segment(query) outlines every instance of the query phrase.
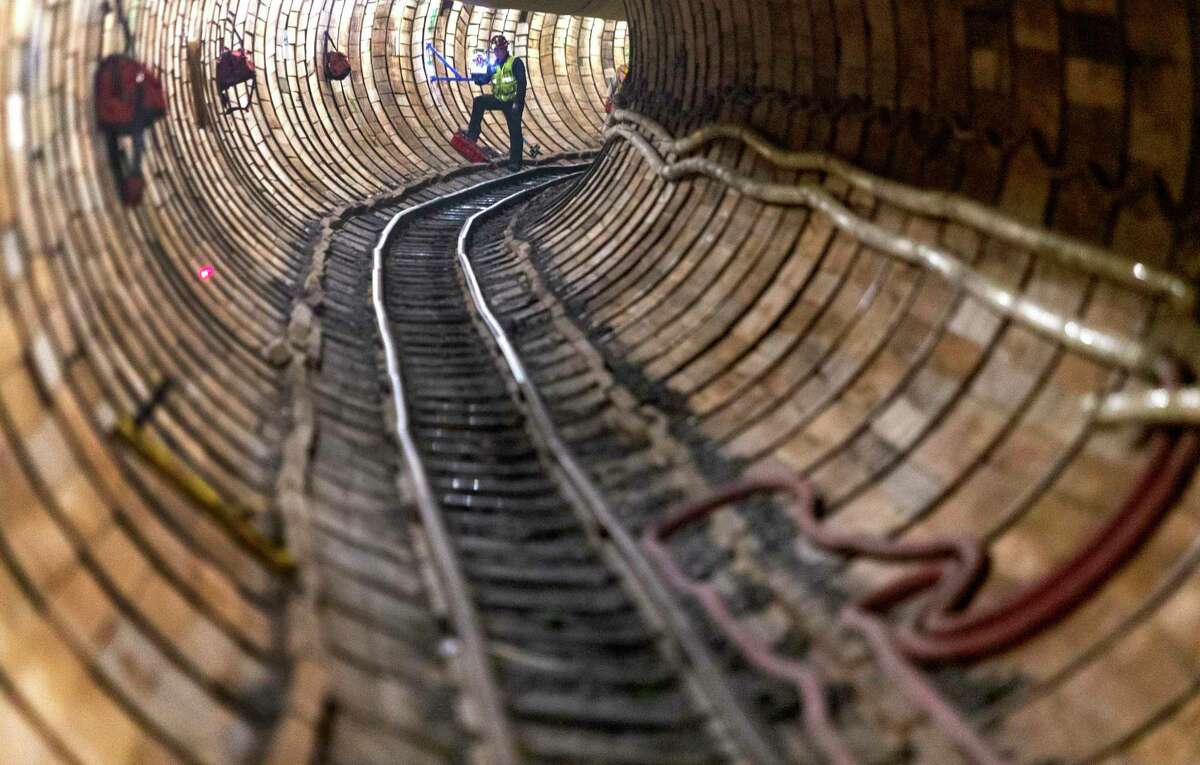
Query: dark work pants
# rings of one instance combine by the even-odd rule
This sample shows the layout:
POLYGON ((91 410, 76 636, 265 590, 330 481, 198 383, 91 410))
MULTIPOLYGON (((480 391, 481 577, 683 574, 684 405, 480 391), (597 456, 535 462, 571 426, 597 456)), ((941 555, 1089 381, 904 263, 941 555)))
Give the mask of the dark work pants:
POLYGON ((520 164, 523 156, 523 134, 520 113, 515 104, 504 102, 492 95, 482 95, 474 98, 472 118, 467 133, 468 137, 473 141, 478 140, 482 130, 482 124, 485 112, 490 111, 499 111, 503 112, 507 122, 510 140, 510 164, 520 164))

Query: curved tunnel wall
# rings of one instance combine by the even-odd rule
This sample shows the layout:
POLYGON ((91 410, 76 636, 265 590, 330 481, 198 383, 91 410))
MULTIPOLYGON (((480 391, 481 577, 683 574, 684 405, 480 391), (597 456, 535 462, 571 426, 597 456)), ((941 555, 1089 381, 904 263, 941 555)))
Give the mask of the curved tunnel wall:
MULTIPOLYGON (((1121 508, 1152 453, 1133 428, 1098 428, 1079 404, 1086 394, 1147 385, 1001 318, 933 275, 885 258, 807 210, 765 205, 708 178, 667 183, 624 140, 614 139, 575 203, 524 229, 541 269, 609 358, 633 367, 629 384, 648 388, 696 448, 754 467, 781 463, 812 476, 837 527, 921 539, 968 535, 984 540, 993 557, 993 573, 973 610, 994 608, 1073 554, 1121 508)), ((633 0, 627 4, 637 57, 620 105, 655 118, 677 137, 715 121, 750 125, 780 147, 829 152, 883 177, 978 199, 1016 218, 1111 248, 1126 257, 1195 279, 1196 140, 1195 9, 1184 3, 762 3, 633 0)), ((965 665, 976 685, 971 717, 1028 761, 1054 756, 1070 762, 1191 762, 1196 758, 1198 579, 1195 545, 1200 497, 1193 486, 1146 548, 1062 624, 1004 654, 965 665)), ((1171 313, 1158 304, 958 225, 915 215, 828 177, 823 186, 861 216, 922 242, 945 247, 1010 288, 1093 325, 1138 335, 1171 332, 1171 313)), ((736 141, 718 141, 703 156, 757 179, 793 183, 813 178, 775 168, 736 141)), ((865 595, 887 575, 864 563, 848 570, 850 591, 865 595)))
MULTIPOLYGON (((628 56, 625 22, 486 9, 441 2, 126 2, 138 57, 161 69, 171 107, 146 150, 146 202, 134 211, 119 205, 94 121, 91 84, 98 58, 124 47, 115 16, 99 3, 6 3, 0 10, 0 77, 5 87, 0 207, 0 601, 0 758, 7 762, 260 762, 288 688, 303 684, 288 656, 287 588, 257 559, 202 513, 180 487, 110 435, 122 417, 134 414, 164 379, 173 384, 146 426, 190 479, 254 514, 257 526, 277 534, 272 498, 287 421, 285 374, 263 352, 285 332, 321 219, 347 204, 454 169, 461 163, 446 143, 451 131, 466 126, 474 86, 428 83, 441 69, 424 50, 430 41, 457 63, 494 33, 505 32, 529 65, 531 88, 525 138, 550 155, 596 148, 609 78, 628 56), (257 95, 249 112, 221 116, 211 78, 222 35, 215 22, 232 14, 259 69, 257 95), (326 29, 354 65, 351 79, 329 84, 318 68, 326 29), (195 102, 187 43, 198 42, 205 81, 195 102), (216 269, 209 283, 196 278, 205 263, 216 269)), ((507 142, 489 118, 485 138, 507 142)))
MULTIPOLYGON (((282 585, 156 474, 115 444, 107 431, 168 376, 177 386, 149 421, 154 434, 213 486, 257 511, 268 511, 286 419, 281 412, 287 382, 261 351, 283 333, 319 220, 337 207, 458 165, 443 137, 465 123, 471 88, 428 87, 427 39, 459 60, 495 30, 514 38, 535 79, 526 137, 550 154, 598 148, 607 77, 634 52, 623 104, 656 118, 677 135, 714 120, 752 124, 782 146, 828 150, 872 171, 916 186, 956 190, 1016 215, 1195 278, 1195 10, 1182 3, 747 3, 734 0, 628 0, 629 24, 412 0, 370 4, 316 1, 127 3, 141 56, 163 69, 173 106, 148 155, 148 200, 136 213, 119 207, 92 124, 89 86, 96 58, 121 46, 113 18, 89 2, 0 5, 5 194, 0 197, 0 603, 0 747, 37 761, 152 762, 189 754, 207 762, 255 761, 280 710, 270 699, 291 683, 282 585), (254 110, 197 128, 185 43, 199 39, 207 73, 218 49, 214 21, 233 12, 262 71, 254 110), (315 73, 326 26, 356 68, 351 80, 331 86, 315 73), (204 262, 217 268, 211 284, 193 277, 204 262)), ((703 179, 668 186, 617 141, 570 204, 527 230, 548 283, 576 306, 601 350, 657 384, 663 410, 697 422, 686 435, 702 448, 751 463, 776 460, 812 472, 840 521, 862 528, 929 536, 967 529, 990 538, 997 569, 988 602, 1047 571, 1110 514, 1149 454, 1132 429, 1100 430, 1078 413, 1077 397, 1106 386, 1141 385, 996 318, 936 280, 882 259, 803 211, 765 207, 703 179)), ((966 703, 1001 741, 1021 741, 1024 760, 1050 756, 1110 763, 1191 763, 1196 757, 1198 592, 1192 551, 1200 499, 1192 488, 1148 547, 1086 606, 1048 635, 967 671, 983 687, 1019 686, 1020 692, 966 703)), ((1144 333, 1162 312, 1150 302, 940 222, 908 217, 865 195, 849 196, 856 211, 964 253, 992 276, 1103 325, 1144 333)), ((708 154, 757 177, 795 180, 729 143, 708 154)), ((879 572, 852 568, 849 587, 866 588, 879 572)))

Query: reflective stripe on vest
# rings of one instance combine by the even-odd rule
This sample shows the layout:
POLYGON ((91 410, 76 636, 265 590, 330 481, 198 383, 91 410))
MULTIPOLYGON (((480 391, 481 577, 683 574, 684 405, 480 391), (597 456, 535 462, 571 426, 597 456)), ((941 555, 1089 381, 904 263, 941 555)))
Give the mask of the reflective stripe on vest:
POLYGON ((513 71, 513 66, 516 58, 510 55, 500 67, 495 71, 492 83, 494 96, 502 102, 511 102, 515 99, 518 90, 517 79, 513 71))

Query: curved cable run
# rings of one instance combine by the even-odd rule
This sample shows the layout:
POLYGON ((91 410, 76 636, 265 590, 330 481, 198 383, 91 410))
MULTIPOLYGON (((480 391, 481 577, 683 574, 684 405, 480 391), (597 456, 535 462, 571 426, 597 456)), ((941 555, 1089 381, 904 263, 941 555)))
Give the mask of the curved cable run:
POLYGON ((1117 626, 1046 678, 1033 685, 1017 691, 1012 696, 996 705, 983 719, 984 724, 994 724, 1013 710, 1049 695, 1064 679, 1077 674, 1128 636, 1143 622, 1179 591, 1200 566, 1200 538, 1197 538, 1165 574, 1144 601, 1117 626))
POLYGON ((650 118, 629 110, 617 110, 612 115, 611 123, 630 122, 656 137, 662 153, 679 157, 692 154, 719 140, 738 140, 772 164, 785 169, 829 174, 838 177, 857 189, 909 211, 966 225, 1000 240, 1106 280, 1156 296, 1166 297, 1179 313, 1190 313, 1196 306, 1195 289, 1190 283, 1174 274, 1016 219, 993 208, 957 194, 921 190, 867 172, 829 153, 791 151, 776 146, 751 128, 729 124, 708 125, 680 139, 674 139, 665 128, 650 118))
MULTIPOLYGON (((787 493, 793 500, 788 512, 801 527, 811 526, 816 502, 812 484, 783 472, 761 473, 726 487, 677 511, 661 524, 644 532, 641 545, 675 588, 693 595, 716 625, 732 640, 751 664, 762 671, 794 684, 802 696, 804 727, 831 765, 854 765, 857 761, 833 723, 827 698, 827 687, 819 671, 810 663, 782 656, 738 621, 713 585, 692 580, 678 567, 666 545, 673 535, 729 505, 762 493, 787 493)), ((971 761, 980 765, 1002 765, 1007 761, 991 750, 965 719, 940 696, 898 651, 887 628, 872 614, 868 614, 856 605, 850 605, 838 617, 843 625, 863 634, 878 663, 911 701, 919 706, 971 761)), ((964 560, 981 560, 980 548, 964 540, 927 545, 923 551, 934 557, 959 554, 964 560)))
POLYGON ((839 622, 863 635, 881 668, 975 764, 992 765, 1004 762, 919 674, 912 663, 960 663, 980 660, 1023 644, 1068 615, 1122 568, 1163 522, 1200 458, 1200 432, 1156 434, 1155 456, 1118 513, 1069 559, 987 612, 967 613, 971 600, 987 580, 989 557, 981 541, 967 537, 913 543, 830 529, 818 519, 812 484, 785 471, 763 471, 683 507, 643 535, 642 545, 673 585, 695 597, 713 620, 760 670, 796 684, 805 700, 805 726, 832 763, 853 762, 831 725, 822 684, 816 670, 806 663, 783 657, 739 624, 713 586, 692 581, 678 568, 665 545, 672 535, 729 505, 763 493, 784 493, 790 498, 786 511, 806 539, 821 550, 851 558, 859 557, 889 563, 925 565, 843 608, 839 622), (913 618, 893 628, 882 619, 883 612, 923 595, 929 596, 913 618))
MULTIPOLYGON (((692 594, 756 667, 796 684, 806 701, 805 724, 832 762, 843 763, 837 742, 831 739, 827 711, 809 705, 825 703, 815 671, 804 663, 782 657, 741 627, 713 587, 689 580, 676 565, 665 545, 670 536, 729 505, 762 493, 782 493, 788 496, 787 513, 805 539, 825 553, 897 564, 918 564, 922 567, 847 605, 838 619, 863 635, 883 670, 973 762, 992 764, 1004 762, 988 749, 961 717, 922 679, 911 661, 928 664, 973 662, 1001 653, 1032 639, 1082 605, 1129 561, 1162 524, 1200 461, 1200 431, 1175 429, 1154 434, 1153 456, 1119 510, 1067 559, 1044 577, 1029 584, 986 612, 969 613, 970 604, 989 576, 989 555, 983 542, 975 538, 938 539, 927 542, 908 542, 830 528, 819 519, 813 485, 787 471, 763 471, 681 508, 643 536, 643 546, 675 586, 692 594), (883 620, 883 613, 922 596, 926 598, 913 616, 892 627, 883 620)), ((1177 379, 1173 371, 1163 371, 1164 384, 1171 385, 1177 379)))
MULTIPOLYGON (((613 114, 640 127, 657 139, 658 147, 638 131, 622 125, 605 128, 606 139, 622 139, 634 146, 658 176, 671 183, 693 176, 704 176, 724 184, 749 197, 770 205, 809 207, 828 216, 836 227, 876 250, 935 273, 978 300, 995 313, 1020 324, 1087 357, 1149 376, 1167 360, 1168 350, 1131 336, 1099 329, 1028 298, 981 274, 953 253, 888 230, 857 215, 816 183, 774 184, 756 180, 704 157, 679 158, 678 154, 704 145, 696 136, 676 141, 657 123, 625 110, 613 114)), ((1195 304, 1192 288, 1176 276, 1138 264, 1120 266, 1119 256, 1016 221, 978 204, 950 195, 924 192, 875 177, 824 154, 791 154, 775 149, 751 132, 725 125, 720 131, 701 130, 703 140, 737 136, 771 149, 801 169, 835 173, 852 184, 910 210, 980 226, 984 231, 1051 255, 1088 273, 1169 298, 1176 309, 1195 304)), ((1102 424, 1159 423, 1200 424, 1200 387, 1170 391, 1160 388, 1144 394, 1114 394, 1099 401, 1089 397, 1081 403, 1102 424)), ((1172 349, 1168 352, 1186 359, 1187 351, 1172 349)))
POLYGON ((936 273, 955 286, 963 289, 1002 316, 1019 322, 1042 335, 1096 360, 1149 374, 1161 359, 1160 354, 1139 340, 1129 336, 1097 330, 1011 291, 995 281, 987 278, 945 249, 919 242, 886 229, 857 215, 822 188, 810 183, 792 185, 763 183, 736 172, 712 160, 697 158, 669 161, 643 136, 627 128, 617 127, 606 130, 606 136, 623 138, 637 148, 658 176, 672 183, 691 176, 705 176, 733 188, 743 195, 771 205, 809 207, 828 216, 838 228, 874 249, 936 273))

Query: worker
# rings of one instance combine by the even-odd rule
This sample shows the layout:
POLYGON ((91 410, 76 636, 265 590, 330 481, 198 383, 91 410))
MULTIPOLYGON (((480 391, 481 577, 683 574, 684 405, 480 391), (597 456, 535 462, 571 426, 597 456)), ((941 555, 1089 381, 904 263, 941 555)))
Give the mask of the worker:
POLYGON ((482 128, 483 117, 486 111, 500 111, 504 113, 508 126, 510 141, 509 169, 515 171, 521 168, 524 147, 522 123, 527 87, 527 74, 524 62, 510 54, 508 40, 502 35, 496 35, 491 42, 495 56, 494 63, 489 69, 489 73, 476 80, 481 85, 491 81, 493 94, 479 96, 474 99, 472 117, 466 136, 472 142, 478 141, 482 128))
POLYGON ((616 70, 616 75, 612 80, 610 84, 610 93, 605 104, 605 110, 606 114, 612 114, 616 107, 616 101, 619 94, 625 83, 629 71, 627 65, 623 65, 616 70))

